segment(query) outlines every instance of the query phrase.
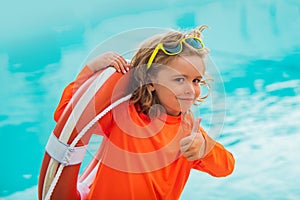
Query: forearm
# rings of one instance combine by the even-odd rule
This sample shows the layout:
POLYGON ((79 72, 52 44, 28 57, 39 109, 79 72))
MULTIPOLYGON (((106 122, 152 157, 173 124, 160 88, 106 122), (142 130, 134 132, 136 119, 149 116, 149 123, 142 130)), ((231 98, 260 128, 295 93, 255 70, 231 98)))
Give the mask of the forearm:
POLYGON ((67 86, 65 88, 63 92, 62 96, 58 105, 54 113, 54 118, 56 122, 57 122, 64 110, 67 105, 73 96, 80 86, 94 74, 92 70, 87 66, 85 66, 81 71, 73 82, 72 82, 67 86))
POLYGON ((208 173, 213 176, 218 177, 223 177, 229 175, 233 172, 234 168, 235 162, 233 155, 227 150, 225 149, 223 145, 222 145, 211 138, 204 132, 203 135, 205 139, 206 145, 205 149, 205 153, 203 157, 195 162, 194 164, 195 164, 194 168, 195 168, 208 173))
POLYGON ((233 155, 228 151, 220 144, 216 143, 213 149, 204 157, 198 161, 197 162, 197 167, 194 167, 202 171, 206 172, 213 176, 218 177, 223 177, 229 175, 233 172, 234 168, 235 162, 233 155))

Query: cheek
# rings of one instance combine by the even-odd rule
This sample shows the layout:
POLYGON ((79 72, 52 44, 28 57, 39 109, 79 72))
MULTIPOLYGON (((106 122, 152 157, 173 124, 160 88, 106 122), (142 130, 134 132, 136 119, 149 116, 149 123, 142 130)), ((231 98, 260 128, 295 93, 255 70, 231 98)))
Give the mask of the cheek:
POLYGON ((200 93, 201 93, 200 88, 200 86, 196 86, 198 87, 195 87, 195 97, 199 97, 200 93))
POLYGON ((164 86, 158 85, 160 86, 156 86, 155 92, 156 90, 156 95, 157 95, 159 100, 162 102, 168 101, 173 99, 172 97, 176 96, 176 91, 171 90, 171 89, 164 86))
POLYGON ((181 87, 175 86, 171 84, 166 84, 162 85, 159 85, 156 90, 158 92, 162 95, 166 97, 167 98, 169 98, 173 96, 176 96, 181 93, 181 87))

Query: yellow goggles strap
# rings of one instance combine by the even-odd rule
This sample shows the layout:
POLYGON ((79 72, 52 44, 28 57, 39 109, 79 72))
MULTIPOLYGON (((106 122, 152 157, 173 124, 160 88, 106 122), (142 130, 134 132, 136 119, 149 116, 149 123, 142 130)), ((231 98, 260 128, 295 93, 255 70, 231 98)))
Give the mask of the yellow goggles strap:
POLYGON ((197 50, 203 49, 204 47, 203 43, 201 39, 202 38, 192 37, 186 37, 188 38, 184 38, 179 41, 180 47, 180 48, 177 52, 171 53, 170 53, 164 49, 163 43, 159 43, 154 50, 149 59, 147 65, 147 69, 148 71, 151 66, 159 50, 161 50, 167 55, 176 55, 180 53, 181 53, 181 52, 183 48, 182 42, 184 42, 188 44, 194 48, 196 49, 198 48, 193 47, 193 46, 186 42, 187 39, 194 38, 198 40, 201 44, 202 48, 200 48, 197 50))
POLYGON ((151 55, 151 56, 147 64, 147 70, 150 68, 153 62, 153 61, 157 54, 160 49, 163 48, 163 44, 161 43, 159 43, 156 47, 151 55))

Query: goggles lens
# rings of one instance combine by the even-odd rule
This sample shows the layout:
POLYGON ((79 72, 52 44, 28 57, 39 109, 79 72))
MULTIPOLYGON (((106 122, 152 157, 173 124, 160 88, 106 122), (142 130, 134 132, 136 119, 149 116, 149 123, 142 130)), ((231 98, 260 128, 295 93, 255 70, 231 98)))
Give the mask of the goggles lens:
POLYGON ((186 37, 185 42, 191 46, 196 49, 202 49, 203 47, 203 45, 201 41, 197 38, 187 38, 186 37))
POLYGON ((169 43, 163 44, 163 48, 166 52, 168 54, 172 54, 170 55, 176 54, 180 52, 181 52, 182 47, 181 43, 177 42, 171 42, 173 43, 169 43))
POLYGON ((163 43, 159 43, 153 52, 148 61, 147 66, 147 71, 151 66, 151 65, 155 58, 159 50, 161 49, 165 54, 170 55, 175 55, 180 54, 183 48, 183 43, 185 43, 197 50, 200 50, 204 48, 204 46, 201 39, 197 37, 186 37, 188 38, 184 38, 178 41, 172 41, 163 43))

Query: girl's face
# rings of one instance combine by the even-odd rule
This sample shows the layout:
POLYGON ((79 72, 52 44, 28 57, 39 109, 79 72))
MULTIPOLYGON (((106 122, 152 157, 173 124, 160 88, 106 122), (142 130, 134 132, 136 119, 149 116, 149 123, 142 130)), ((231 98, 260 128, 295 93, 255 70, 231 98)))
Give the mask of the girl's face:
POLYGON ((166 110, 167 114, 177 116, 182 112, 186 112, 192 106, 196 99, 200 94, 200 81, 204 75, 205 69, 205 65, 203 59, 198 56, 178 56, 171 61, 167 66, 162 66, 163 68, 158 73, 156 78, 152 78, 153 86, 153 90, 155 90, 159 100, 161 104, 166 110))

